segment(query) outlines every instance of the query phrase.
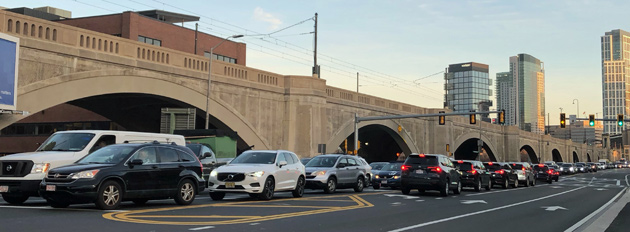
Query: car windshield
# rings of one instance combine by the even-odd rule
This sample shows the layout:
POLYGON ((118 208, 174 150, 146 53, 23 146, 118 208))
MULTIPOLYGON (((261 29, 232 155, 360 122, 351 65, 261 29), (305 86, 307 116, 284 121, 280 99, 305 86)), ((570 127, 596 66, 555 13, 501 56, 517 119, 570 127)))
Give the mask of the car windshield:
POLYGON ((466 162, 462 162, 464 163, 455 163, 456 167, 460 170, 467 171, 473 170, 472 165, 473 164, 466 162))
POLYGON ((405 162, 406 164, 410 164, 429 165, 438 165, 438 158, 435 156, 409 156, 405 162))
POLYGON ((401 169, 402 163, 391 163, 383 166, 382 171, 400 171, 401 169))
POLYGON ((102 148, 91 153, 86 156, 77 162, 77 164, 102 164, 100 163, 109 164, 116 164, 124 160, 135 147, 131 146, 117 145, 111 145, 102 148))
POLYGON ((231 164, 237 164, 241 163, 246 164, 274 164, 275 162, 276 157, 276 153, 266 152, 246 152, 233 159, 230 163, 231 164))
POLYGON ((201 144, 186 144, 186 148, 187 147, 192 150, 195 154, 195 156, 196 154, 199 158, 201 150, 202 146, 201 144))
POLYGON ((388 163, 371 163, 370 165, 372 168, 372 170, 380 170, 388 163))
POLYGON ((583 164, 576 164, 577 167, 582 167, 586 165, 583 164))
POLYGON ((552 165, 550 166, 549 167, 549 168, 556 169, 559 167, 556 165, 552 165))
POLYGON ((36 151, 80 151, 84 149, 90 141, 94 138, 95 134, 89 133, 59 133, 55 134, 46 140, 36 151))
POLYGON ((573 167, 573 165, 571 164, 562 164, 562 167, 573 167))
POLYGON ((334 156, 319 156, 314 158, 305 165, 307 167, 332 167, 336 164, 337 160, 340 157, 334 156))

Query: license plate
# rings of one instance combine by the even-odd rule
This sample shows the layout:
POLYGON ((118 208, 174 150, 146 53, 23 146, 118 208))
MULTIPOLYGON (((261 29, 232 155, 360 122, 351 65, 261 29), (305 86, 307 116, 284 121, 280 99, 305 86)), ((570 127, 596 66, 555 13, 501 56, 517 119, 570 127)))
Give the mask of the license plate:
POLYGON ((233 182, 226 182, 225 185, 226 188, 235 188, 235 183, 233 182))
POLYGON ((56 186, 54 185, 46 185, 46 191, 56 191, 56 186))
POLYGON ((419 174, 423 174, 424 172, 424 170, 416 170, 416 173, 419 174))
POLYGON ((8 192, 8 186, 0 186, 0 192, 8 192))
POLYGON ((381 183, 383 184, 387 184, 387 180, 382 180, 381 183))
POLYGON ((539 173, 544 173, 544 171, 539 171, 539 173))

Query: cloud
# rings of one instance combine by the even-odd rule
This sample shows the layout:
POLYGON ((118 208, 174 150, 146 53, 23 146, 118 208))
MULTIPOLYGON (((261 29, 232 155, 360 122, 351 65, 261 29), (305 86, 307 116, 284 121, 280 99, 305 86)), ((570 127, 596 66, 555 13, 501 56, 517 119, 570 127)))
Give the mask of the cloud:
POLYGON ((261 7, 256 7, 254 11, 254 18, 257 20, 263 21, 271 24, 270 29, 275 30, 273 29, 278 29, 278 28, 282 23, 282 21, 273 15, 264 11, 261 7))

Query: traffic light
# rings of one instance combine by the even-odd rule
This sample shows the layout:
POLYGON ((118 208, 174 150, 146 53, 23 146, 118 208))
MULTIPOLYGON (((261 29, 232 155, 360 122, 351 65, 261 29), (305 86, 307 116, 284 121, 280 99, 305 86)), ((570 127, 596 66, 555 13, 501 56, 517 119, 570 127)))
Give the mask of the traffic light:
MULTIPOLYGON (((445 125, 445 117, 444 115, 440 115, 439 117, 439 125, 445 125)), ((446 113, 445 112, 445 111, 439 111, 440 114, 446 113)))
POLYGON ((624 115, 622 114, 618 114, 617 117, 617 125, 621 127, 624 126, 624 115))
POLYGON ((501 110, 501 112, 499 114, 499 124, 505 124, 505 110, 501 110))
POLYGON ((565 113, 560 113, 560 126, 561 128, 565 128, 566 126, 566 120, 565 113))
POLYGON ((471 112, 470 117, 470 124, 476 124, 476 114, 474 112, 476 111, 472 110, 469 112, 471 112))
POLYGON ((591 126, 591 127, 595 125, 595 115, 591 114, 589 116, 589 126, 591 126))

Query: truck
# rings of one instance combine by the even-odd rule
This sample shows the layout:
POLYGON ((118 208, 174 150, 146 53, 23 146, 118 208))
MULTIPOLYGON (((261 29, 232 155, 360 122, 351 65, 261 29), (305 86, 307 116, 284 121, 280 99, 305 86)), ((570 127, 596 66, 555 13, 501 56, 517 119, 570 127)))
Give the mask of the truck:
POLYGON ((116 143, 140 143, 157 141, 163 143, 174 143, 178 145, 185 145, 184 137, 180 135, 136 132, 99 130, 76 130, 72 131, 62 131, 54 133, 44 142, 40 146, 35 152, 21 153, 9 155, 0 158, 0 193, 5 201, 11 204, 20 204, 26 201, 29 197, 38 196, 39 184, 46 177, 49 170, 54 168, 71 164, 92 152, 104 146, 116 143))
POLYGON ((203 176, 205 180, 207 180, 211 171, 218 167, 227 163, 237 156, 237 140, 238 136, 236 132, 223 130, 209 129, 210 130, 202 129, 197 129, 195 130, 174 130, 174 134, 183 135, 186 141, 186 146, 192 150, 198 157, 203 167, 203 176))

